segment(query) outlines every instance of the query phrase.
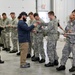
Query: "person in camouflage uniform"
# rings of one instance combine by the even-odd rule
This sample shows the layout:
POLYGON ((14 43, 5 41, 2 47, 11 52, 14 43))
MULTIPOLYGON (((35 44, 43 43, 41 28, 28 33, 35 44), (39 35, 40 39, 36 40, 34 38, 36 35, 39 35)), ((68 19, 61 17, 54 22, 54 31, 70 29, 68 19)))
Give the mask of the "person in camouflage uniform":
POLYGON ((12 38, 11 36, 13 45, 13 50, 9 52, 11 53, 15 53, 19 50, 16 49, 18 48, 17 45, 18 40, 17 37, 18 39, 17 34, 18 36, 17 31, 17 26, 18 20, 17 20, 14 12, 11 12, 10 15, 12 19, 11 22, 12 27, 13 26, 11 30, 12 34, 11 32, 12 36, 11 34, 12 38))
POLYGON ((4 44, 4 49, 2 50, 10 51, 10 39, 9 41, 10 37, 9 39, 10 34, 9 36, 9 31, 10 19, 8 19, 6 13, 3 13, 2 16, 3 17, 2 21, 2 25, 4 28, 4 30, 2 32, 2 36, 1 36, 3 44, 4 44), (8 26, 8 27, 7 28, 7 26, 8 26))
MULTIPOLYGON (((2 25, 2 19, 0 15, 0 45, 2 48, 3 44, 2 46, 1 36, 1 32, 3 29, 1 23, 2 25)), ((3 64, 5 62, 1 60, 1 54, 0 57, 0 64, 3 64)))
POLYGON ((45 22, 41 19, 40 18, 38 14, 36 12, 34 15, 36 22, 40 22, 40 24, 38 24, 38 25, 34 30, 35 32, 34 43, 35 47, 34 45, 35 54, 35 57, 31 60, 34 61, 39 61, 39 63, 44 63, 45 61, 45 55, 43 45, 43 31, 42 27, 43 25, 41 24, 45 22), (40 61, 39 57, 39 53, 40 54, 42 59, 40 61))
MULTIPOLYGON (((31 35, 31 42, 29 44, 29 49, 28 53, 27 58, 30 58, 31 57, 32 47, 34 50, 33 46, 34 38, 34 33, 32 31, 30 37, 31 35)), ((35 20, 33 12, 30 12, 28 15, 30 19, 28 22, 28 24, 29 26, 34 24, 35 22, 36 24, 36 20, 35 20)), ((32 57, 32 58, 35 57, 35 51, 32 57)))
POLYGON ((47 30, 48 34, 47 32, 48 37, 47 42, 47 52, 49 59, 49 63, 44 65, 46 66, 44 67, 51 67, 59 65, 58 64, 58 58, 56 50, 56 45, 58 38, 58 22, 56 18, 55 19, 55 15, 53 11, 50 11, 48 14, 49 17, 51 21, 48 23, 48 29, 47 30))
POLYGON ((1 14, 0 17, 0 26, 2 22, 1 14))
POLYGON ((61 65, 57 68, 56 69, 57 71, 61 71, 66 69, 66 67, 65 66, 69 56, 72 51, 73 58, 72 67, 73 68, 69 69, 70 72, 74 72, 75 70, 75 34, 71 34, 72 33, 75 33, 75 20, 73 14, 71 14, 70 17, 70 22, 69 20, 68 24, 65 29, 65 32, 64 36, 66 37, 66 43, 62 51, 62 56, 60 64, 61 65), (67 34, 65 33, 70 33, 70 34, 67 34))
POLYGON ((0 15, 0 46, 3 47, 3 44, 1 38, 1 33, 3 29, 2 26, 2 19, 0 15))

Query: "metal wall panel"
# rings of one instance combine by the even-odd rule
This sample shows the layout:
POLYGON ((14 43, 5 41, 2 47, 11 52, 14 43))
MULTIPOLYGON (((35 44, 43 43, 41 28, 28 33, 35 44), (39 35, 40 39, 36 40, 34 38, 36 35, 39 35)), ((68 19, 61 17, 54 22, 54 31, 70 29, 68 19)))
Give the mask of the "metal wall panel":
POLYGON ((1 13, 6 12, 8 15, 9 17, 10 12, 16 12, 17 17, 19 13, 23 11, 26 11, 28 13, 32 11, 32 12, 36 12, 36 0, 0 0, 0 14, 3 14, 1 13))
POLYGON ((62 27, 63 27, 64 29, 67 24, 68 19, 69 21, 69 16, 71 13, 75 8, 75 0, 54 0, 54 10, 56 15, 59 20, 62 27))

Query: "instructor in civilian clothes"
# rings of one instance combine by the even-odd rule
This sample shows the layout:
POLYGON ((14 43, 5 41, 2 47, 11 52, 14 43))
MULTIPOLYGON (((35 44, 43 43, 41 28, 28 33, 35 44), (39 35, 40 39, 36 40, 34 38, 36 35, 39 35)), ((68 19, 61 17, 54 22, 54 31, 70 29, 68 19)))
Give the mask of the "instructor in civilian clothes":
POLYGON ((20 60, 20 68, 29 68, 30 67, 30 63, 27 63, 26 60, 27 55, 28 51, 29 44, 30 40, 30 33, 34 28, 35 27, 39 24, 35 23, 33 26, 32 24, 29 28, 26 22, 27 17, 27 13, 25 12, 21 12, 18 17, 19 20, 18 25, 18 36, 20 48, 21 53, 20 60))

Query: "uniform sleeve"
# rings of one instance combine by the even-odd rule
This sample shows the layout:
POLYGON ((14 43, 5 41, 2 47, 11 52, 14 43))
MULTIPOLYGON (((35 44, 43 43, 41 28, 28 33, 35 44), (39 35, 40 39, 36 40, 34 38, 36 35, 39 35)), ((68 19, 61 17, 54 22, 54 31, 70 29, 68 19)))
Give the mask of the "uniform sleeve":
POLYGON ((48 22, 50 23, 45 23, 43 24, 47 26, 46 30, 45 28, 42 30, 48 33, 49 32, 54 28, 53 23, 54 22, 48 22))
POLYGON ((66 28, 65 26, 65 32, 68 32, 70 29, 70 25, 68 21, 66 28))
POLYGON ((46 22, 42 23, 41 22, 42 26, 48 26, 48 23, 44 23, 46 22))
POLYGON ((16 19, 14 22, 14 26, 15 24, 17 27, 18 21, 16 19))
POLYGON ((50 22, 48 25, 48 32, 49 32, 54 28, 53 23, 54 22, 50 22))
POLYGON ((34 27, 34 25, 30 25, 32 26, 28 27, 29 26, 25 23, 21 22, 19 25, 20 28, 25 31, 32 31, 34 27))

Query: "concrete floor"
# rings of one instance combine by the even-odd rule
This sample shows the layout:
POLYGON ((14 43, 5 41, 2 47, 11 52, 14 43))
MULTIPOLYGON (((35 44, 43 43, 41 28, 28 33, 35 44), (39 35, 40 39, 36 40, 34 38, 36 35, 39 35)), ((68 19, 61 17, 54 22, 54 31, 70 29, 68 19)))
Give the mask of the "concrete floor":
MULTIPOLYGON (((0 75, 72 75, 72 73, 69 73, 68 69, 71 68, 71 61, 73 61, 69 59, 67 63, 66 68, 67 68, 66 71, 58 72, 56 71, 56 67, 50 68, 48 68, 44 67, 44 64, 39 64, 37 61, 36 63, 31 61, 32 60, 28 59, 26 60, 31 63, 31 67, 27 69, 21 69, 19 66, 20 57, 16 56, 16 54, 11 54, 4 51, 1 52, 2 58, 5 62, 4 64, 0 64, 0 75)), ((65 43, 66 42, 58 41, 57 51, 60 58, 59 59, 61 58, 62 49, 65 43)), ((46 56, 46 64, 48 62, 48 58, 46 56)), ((46 45, 46 42, 45 43, 46 45)))

